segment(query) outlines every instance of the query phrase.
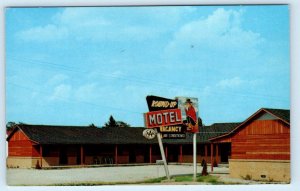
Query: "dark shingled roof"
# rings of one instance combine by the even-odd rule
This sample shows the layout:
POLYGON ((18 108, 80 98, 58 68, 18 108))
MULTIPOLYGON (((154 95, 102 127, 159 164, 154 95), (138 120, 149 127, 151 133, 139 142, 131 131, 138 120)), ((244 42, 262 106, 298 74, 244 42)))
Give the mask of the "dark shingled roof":
POLYGON ((18 126, 31 140, 41 144, 107 144, 111 143, 118 144, 128 144, 151 143, 141 135, 144 128, 134 128, 122 127, 100 128, 96 128, 85 126, 61 126, 39 125, 32 125, 22 124, 18 126))
POLYGON ((269 112, 283 120, 289 123, 290 123, 290 110, 280 109, 262 108, 265 110, 269 112))
POLYGON ((210 126, 206 126, 202 128, 202 131, 200 131, 200 137, 202 137, 201 141, 204 142, 209 142, 208 140, 214 137, 215 137, 229 133, 231 131, 239 125, 242 123, 215 123, 210 126))
MULTIPOLYGON (((100 128, 84 126, 61 126, 41 125, 37 125, 18 124, 16 127, 8 137, 7 140, 9 140, 13 133, 18 129, 22 131, 27 135, 29 139, 40 144, 151 144, 158 143, 156 139, 149 140, 143 137, 142 133, 145 128, 141 127, 118 127, 100 128)), ((197 142, 206 143, 211 141, 209 139, 228 134, 227 135, 240 125, 242 123, 215 123, 209 126, 200 127, 200 131, 197 135, 197 142)), ((289 123, 290 121, 290 110, 278 109, 261 108, 258 112, 264 110, 271 113, 281 119, 289 123)), ((191 144, 193 135, 190 133, 186 133, 186 139, 163 139, 163 142, 169 144, 191 144)))
MULTIPOLYGON (((143 137, 142 133, 145 128, 139 127, 118 127, 100 128, 96 128, 85 126, 62 126, 40 125, 36 125, 18 124, 17 127, 27 135, 29 139, 40 144, 150 144, 157 143, 156 139, 149 140, 143 137)), ((200 132, 197 136, 197 142, 203 142, 201 143, 209 142, 208 139, 219 135, 228 133, 231 129, 235 127, 238 123, 216 123, 210 126, 201 127, 200 132)), ((192 136, 191 132, 186 134, 186 139, 163 139, 163 142, 169 144, 192 144, 192 136)), ((7 139, 8 140, 14 132, 14 130, 7 139)))

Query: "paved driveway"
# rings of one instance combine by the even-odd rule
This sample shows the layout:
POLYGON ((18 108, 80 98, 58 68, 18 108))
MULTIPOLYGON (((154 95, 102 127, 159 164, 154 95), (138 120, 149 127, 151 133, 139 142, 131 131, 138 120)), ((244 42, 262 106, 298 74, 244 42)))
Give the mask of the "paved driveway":
MULTIPOLYGON (((93 182, 126 182, 141 181, 147 179, 160 177, 165 176, 164 169, 162 165, 149 165, 145 166, 128 166, 108 167, 86 168, 60 169, 43 170, 29 169, 7 169, 7 185, 47 185, 64 183, 93 182)), ((170 173, 170 175, 189 174, 193 174, 193 166, 189 165, 168 165, 170 173)), ((228 168, 224 167, 217 167, 219 168, 214 168, 214 172, 219 172, 224 173, 228 172, 228 168)), ((197 171, 201 174, 202 167, 198 165, 197 171)))

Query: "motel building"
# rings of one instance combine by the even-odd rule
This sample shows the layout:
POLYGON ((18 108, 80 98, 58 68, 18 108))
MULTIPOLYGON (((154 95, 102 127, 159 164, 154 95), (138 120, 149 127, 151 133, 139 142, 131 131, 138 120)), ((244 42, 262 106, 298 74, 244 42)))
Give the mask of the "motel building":
MULTIPOLYGON (((75 126, 60 126, 17 124, 7 137, 8 147, 7 168, 49 168, 67 166, 71 167, 74 166, 133 164, 155 164, 157 160, 161 160, 160 150, 156 138, 149 140, 143 137, 142 133, 145 128, 139 127, 113 127, 99 128, 87 126, 83 127, 75 126)), ((197 162, 201 163, 203 159, 210 164, 229 164, 229 170, 230 176, 240 178, 247 177, 256 180, 283 181, 290 181, 290 110, 270 109, 262 108, 253 114, 243 122, 235 123, 215 123, 209 126, 200 127, 200 131, 197 135, 197 162)), ((163 139, 163 143, 167 162, 177 164, 192 163, 193 157, 192 134, 187 133, 186 139, 163 139)))

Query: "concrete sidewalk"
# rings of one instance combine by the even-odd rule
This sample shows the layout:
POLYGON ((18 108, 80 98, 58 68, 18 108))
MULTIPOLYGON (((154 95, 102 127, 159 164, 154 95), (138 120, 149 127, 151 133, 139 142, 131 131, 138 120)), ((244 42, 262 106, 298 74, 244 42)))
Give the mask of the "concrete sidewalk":
MULTIPOLYGON (((165 174, 163 165, 149 165, 145 166, 123 166, 105 167, 85 168, 63 169, 51 169, 47 170, 27 169, 7 169, 7 185, 48 185, 68 183, 93 182, 130 182, 141 181, 153 178, 163 177, 165 174)), ((168 165, 171 177, 172 175, 193 174, 193 165, 168 165)), ((214 173, 224 174, 228 173, 228 167, 214 167, 214 173)), ((197 168, 197 172, 201 173, 203 167, 199 166, 197 168)), ((210 168, 208 165, 208 172, 210 172, 210 168)))

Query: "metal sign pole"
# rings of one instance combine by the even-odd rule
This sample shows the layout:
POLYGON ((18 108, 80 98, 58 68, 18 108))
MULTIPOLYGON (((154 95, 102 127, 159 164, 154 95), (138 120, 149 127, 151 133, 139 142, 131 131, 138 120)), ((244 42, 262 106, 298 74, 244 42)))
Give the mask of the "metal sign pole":
POLYGON ((162 142, 161 137, 161 136, 160 132, 157 132, 157 137, 159 145, 162 158, 164 165, 164 167, 167 179, 170 180, 170 177, 168 168, 165 156, 165 152, 164 151, 162 142))
POLYGON ((194 133, 193 136, 193 163, 194 169, 193 180, 196 181, 197 171, 197 151, 196 136, 198 134, 194 133))

